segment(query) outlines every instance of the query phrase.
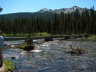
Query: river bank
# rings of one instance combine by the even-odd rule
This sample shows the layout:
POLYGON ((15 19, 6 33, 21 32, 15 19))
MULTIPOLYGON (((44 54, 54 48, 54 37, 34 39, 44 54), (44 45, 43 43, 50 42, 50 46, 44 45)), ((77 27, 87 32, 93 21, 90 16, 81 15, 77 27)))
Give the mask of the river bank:
POLYGON ((14 70, 14 66, 10 60, 3 60, 3 65, 0 69, 0 72, 9 72, 7 71, 12 72, 14 70))
POLYGON ((4 65, 0 68, 0 72, 4 72, 5 66, 5 64, 2 64, 4 65))

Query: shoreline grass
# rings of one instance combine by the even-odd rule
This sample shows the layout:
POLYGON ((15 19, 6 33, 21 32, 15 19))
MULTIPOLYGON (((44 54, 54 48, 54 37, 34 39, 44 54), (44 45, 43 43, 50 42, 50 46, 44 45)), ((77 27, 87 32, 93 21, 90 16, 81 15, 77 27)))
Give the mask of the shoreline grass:
POLYGON ((5 66, 4 72, 13 71, 14 71, 15 68, 13 64, 10 60, 4 60, 4 62, 2 62, 6 65, 5 66))
POLYGON ((96 41, 96 35, 89 35, 91 36, 87 39, 91 40, 96 41))
POLYGON ((29 35, 32 36, 47 36, 51 35, 45 32, 41 32, 43 33, 37 32, 39 33, 29 34, 2 34, 2 36, 7 37, 25 37, 29 35))

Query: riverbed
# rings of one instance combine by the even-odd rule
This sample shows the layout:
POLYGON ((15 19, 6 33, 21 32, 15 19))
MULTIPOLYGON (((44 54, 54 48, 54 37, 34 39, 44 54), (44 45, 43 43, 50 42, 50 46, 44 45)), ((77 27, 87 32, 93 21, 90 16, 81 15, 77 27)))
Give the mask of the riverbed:
MULTIPOLYGON (((22 54, 22 51, 24 50, 17 48, 10 48, 3 50, 3 59, 8 59, 12 60, 12 61, 15 66, 15 68, 14 72, 96 72, 96 42, 94 41, 73 41, 69 40, 71 41, 59 40, 53 40, 55 41, 51 41, 42 43, 35 43, 35 49, 26 54, 22 54), (82 47, 86 49, 86 52, 82 54, 78 55, 71 55, 70 53, 66 53, 66 51, 68 51, 70 47, 70 44, 74 46, 78 46, 82 47), (14 57, 15 55, 16 59, 12 59, 10 58, 14 57)), ((19 40, 15 41, 5 41, 5 43, 10 44, 16 45, 21 44, 25 41, 22 40, 19 40)), ((34 42, 38 42, 43 40, 34 40, 34 42)))

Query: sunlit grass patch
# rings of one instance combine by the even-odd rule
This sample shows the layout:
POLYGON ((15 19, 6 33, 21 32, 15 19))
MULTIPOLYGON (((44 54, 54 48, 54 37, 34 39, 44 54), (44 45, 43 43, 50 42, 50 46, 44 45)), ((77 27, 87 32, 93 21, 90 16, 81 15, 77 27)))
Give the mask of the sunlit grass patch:
POLYGON ((96 42, 96 35, 93 35, 89 37, 89 40, 95 40, 96 42))
POLYGON ((36 36, 46 36, 51 35, 46 32, 39 32, 34 34, 36 36))
POLYGON ((10 60, 4 60, 5 67, 4 72, 13 71, 14 71, 14 67, 15 68, 13 64, 10 60))
POLYGON ((25 37, 29 35, 32 36, 47 36, 51 35, 46 32, 36 32, 38 33, 28 34, 19 33, 15 34, 7 34, 3 33, 2 36, 7 37, 25 37))

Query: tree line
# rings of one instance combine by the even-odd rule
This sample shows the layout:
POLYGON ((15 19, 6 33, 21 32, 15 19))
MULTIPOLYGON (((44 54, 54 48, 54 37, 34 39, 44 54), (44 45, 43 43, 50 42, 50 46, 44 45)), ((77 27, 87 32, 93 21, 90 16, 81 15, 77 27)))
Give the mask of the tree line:
POLYGON ((34 17, 28 18, 22 18, 18 17, 20 18, 8 19, 10 18, 5 19, 2 17, 0 21, 0 29, 3 33, 10 34, 32 34, 40 32, 46 32, 50 34, 96 34, 96 13, 94 9, 94 6, 93 8, 89 8, 91 9, 89 10, 85 8, 82 13, 81 13, 77 8, 75 12, 71 13, 68 12, 68 13, 61 12, 60 14, 54 13, 54 17, 50 18, 47 19, 42 16, 41 17, 33 18, 34 17))

